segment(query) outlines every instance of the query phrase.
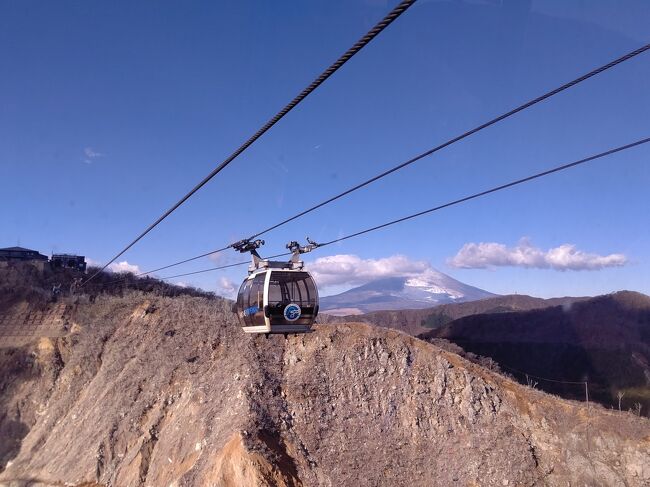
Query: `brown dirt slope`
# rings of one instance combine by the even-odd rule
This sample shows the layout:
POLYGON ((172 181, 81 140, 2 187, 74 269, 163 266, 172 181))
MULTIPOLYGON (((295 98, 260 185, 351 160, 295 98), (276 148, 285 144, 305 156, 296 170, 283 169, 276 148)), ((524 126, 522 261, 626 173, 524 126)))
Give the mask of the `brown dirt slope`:
POLYGON ((67 337, 34 339, 20 346, 0 343, 0 486, 70 485, 133 486, 273 485, 292 486, 609 485, 641 486, 650 483, 650 423, 645 419, 570 402, 522 386, 430 344, 397 331, 353 323, 318 327, 313 334, 287 338, 243 335, 223 300, 184 296, 169 298, 130 292, 123 297, 98 296, 94 305, 83 300, 66 311, 67 337))

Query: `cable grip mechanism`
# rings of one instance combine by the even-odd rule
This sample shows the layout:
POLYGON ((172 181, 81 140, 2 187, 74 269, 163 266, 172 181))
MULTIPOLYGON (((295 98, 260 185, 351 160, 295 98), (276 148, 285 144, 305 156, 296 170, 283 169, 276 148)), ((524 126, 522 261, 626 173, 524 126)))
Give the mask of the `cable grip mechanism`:
POLYGON ((231 245, 232 248, 242 253, 249 252, 253 252, 266 243, 264 240, 259 239, 252 241, 248 239, 243 239, 231 245))
POLYGON ((310 252, 321 245, 307 237, 306 239, 309 245, 302 246, 296 241, 292 241, 287 244, 286 248, 292 252, 292 256, 291 261, 297 263, 300 259, 300 255, 306 253, 310 252))

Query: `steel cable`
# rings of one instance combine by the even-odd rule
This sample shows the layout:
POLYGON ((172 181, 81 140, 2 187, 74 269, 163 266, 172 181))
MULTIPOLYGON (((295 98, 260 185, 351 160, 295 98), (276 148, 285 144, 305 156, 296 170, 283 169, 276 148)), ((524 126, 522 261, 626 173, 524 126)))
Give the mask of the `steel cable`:
POLYGON ((410 7, 417 0, 403 0, 387 15, 322 73, 306 88, 302 91, 227 158, 214 169, 202 180, 131 242, 81 285, 85 285, 121 256, 165 219, 236 158, 303 100, 379 34, 410 7))
MULTIPOLYGON (((636 56, 650 50, 650 43, 643 46, 620 57, 585 74, 513 109, 449 140, 396 166, 373 177, 319 203, 261 231, 252 235, 249 241, 280 227, 341 198, 426 157, 512 116, 580 83, 636 56)), ((208 252, 139 274, 138 276, 145 275, 189 262, 224 251, 232 247, 232 244, 225 247, 208 252)))
MULTIPOLYGON (((590 162, 617 153, 645 144, 650 142, 650 136, 628 144, 623 145, 573 162, 562 165, 519 179, 476 193, 415 213, 378 225, 332 240, 326 242, 318 245, 319 248, 356 237, 434 212, 475 199, 515 186, 590 162)), ((181 277, 186 275, 203 273, 224 268, 222 267, 216 267, 168 277, 162 279, 170 279, 176 277, 181 277)), ((286 253, 268 257, 268 259, 289 255, 291 253, 286 253)), ((245 264, 248 262, 242 262, 231 266, 245 264)))

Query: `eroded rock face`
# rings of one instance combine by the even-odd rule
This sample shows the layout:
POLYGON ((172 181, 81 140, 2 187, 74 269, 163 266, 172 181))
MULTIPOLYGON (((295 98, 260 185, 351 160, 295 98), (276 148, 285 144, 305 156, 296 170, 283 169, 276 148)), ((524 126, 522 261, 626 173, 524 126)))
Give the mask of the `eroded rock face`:
POLYGON ((66 337, 35 341, 22 347, 0 348, 1 366, 0 434, 14 446, 1 460, 0 485, 112 485, 116 486, 269 485, 292 486, 391 485, 647 485, 650 481, 650 423, 645 419, 565 401, 519 385, 427 343, 398 332, 361 324, 320 325, 313 334, 287 338, 245 335, 240 331, 226 301, 184 297, 168 298, 132 295, 120 299, 99 297, 94 304, 79 304, 69 315, 71 333, 66 337), (24 427, 13 436, 11 425, 18 421, 24 427), (18 368, 12 357, 30 358, 18 368))

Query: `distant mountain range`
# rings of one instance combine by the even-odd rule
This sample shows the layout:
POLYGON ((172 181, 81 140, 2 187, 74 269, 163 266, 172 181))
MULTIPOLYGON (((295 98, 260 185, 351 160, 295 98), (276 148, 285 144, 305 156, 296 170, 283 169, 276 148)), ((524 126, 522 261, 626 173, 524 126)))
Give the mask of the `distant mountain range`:
POLYGON ((466 316, 526 311, 557 306, 569 307, 572 303, 591 299, 587 297, 565 297, 546 299, 522 295, 504 295, 472 301, 449 303, 427 308, 413 309, 373 311, 365 314, 344 316, 327 314, 318 315, 321 323, 358 321, 401 330, 415 336, 445 325, 453 321, 466 316))
POLYGON ((379 279, 336 295, 323 297, 320 301, 320 311, 333 315, 356 315, 373 311, 386 310, 423 309, 442 304, 478 300, 496 296, 495 294, 468 285, 438 271, 429 270, 417 277, 398 277, 379 279))

